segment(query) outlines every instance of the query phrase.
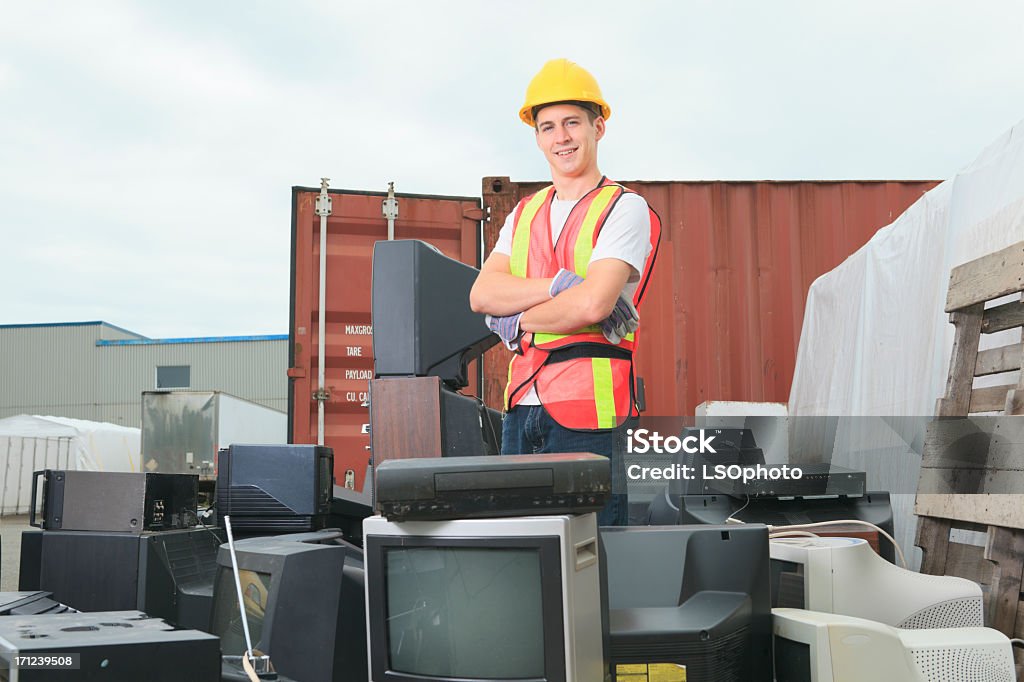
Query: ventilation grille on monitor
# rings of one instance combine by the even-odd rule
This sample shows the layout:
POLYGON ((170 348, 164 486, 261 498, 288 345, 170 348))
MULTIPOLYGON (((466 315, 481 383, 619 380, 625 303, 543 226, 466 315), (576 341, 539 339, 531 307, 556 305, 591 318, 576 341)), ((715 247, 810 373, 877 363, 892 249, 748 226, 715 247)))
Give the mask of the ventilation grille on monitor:
POLYGON ((1012 665, 1008 665, 1001 649, 997 647, 951 647, 939 649, 912 649, 916 665, 928 682, 1015 682, 1015 673, 1012 665))
POLYGON ((235 485, 223 491, 218 490, 218 509, 220 513, 229 514, 248 514, 257 515, 294 514, 293 510, 257 486, 251 485, 235 485))
POLYGON ((898 624, 897 627, 905 629, 925 629, 967 627, 980 627, 984 626, 982 600, 979 596, 955 599, 933 605, 919 611, 898 624))
POLYGON ((611 651, 612 664, 664 662, 686 665, 687 680, 713 680, 717 682, 748 682, 751 640, 749 626, 744 626, 716 641, 694 642, 668 641, 638 642, 612 642, 611 651))
POLYGON ((213 541, 203 535, 197 536, 190 534, 181 534, 175 536, 169 535, 162 538, 168 561, 172 574, 179 583, 183 584, 211 579, 215 575, 217 567, 216 558, 219 545, 215 536, 213 541))
POLYGON ((232 519, 232 526, 241 530, 271 530, 292 531, 313 530, 322 525, 320 518, 307 516, 301 517, 293 516, 281 517, 259 516, 239 516, 232 519))

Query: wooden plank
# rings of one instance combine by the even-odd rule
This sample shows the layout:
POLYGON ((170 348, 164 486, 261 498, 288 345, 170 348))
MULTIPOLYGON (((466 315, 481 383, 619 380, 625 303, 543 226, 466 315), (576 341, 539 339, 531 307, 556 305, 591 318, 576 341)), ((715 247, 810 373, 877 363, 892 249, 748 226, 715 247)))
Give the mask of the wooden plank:
POLYGON ((1005 406, 1008 391, 1016 387, 1014 385, 1003 385, 974 389, 972 390, 970 400, 970 413, 990 412, 1003 411, 1005 406))
MULTIPOLYGON (((1008 391, 1004 406, 1004 414, 1018 416, 1024 415, 1024 387, 1019 383, 1017 388, 1008 391)), ((1024 370, 1021 374, 1022 383, 1024 383, 1024 370)))
POLYGON ((947 519, 924 516, 919 519, 915 543, 921 549, 923 554, 920 572, 931 575, 944 575, 947 558, 949 531, 952 523, 947 519))
POLYGON ((1022 357, 1024 357, 1024 342, 1000 347, 979 351, 975 368, 975 376, 982 376, 1017 370, 1021 368, 1022 357))
MULTIPOLYGON (((1004 413, 1008 415, 1020 416, 1024 414, 1024 367, 1021 367, 1016 388, 1010 390, 1007 394, 1004 405, 1004 413)), ((1022 294, 1022 300, 1024 300, 1024 294, 1022 294)))
POLYGON ((931 517, 990 525, 999 525, 1014 528, 1024 528, 1024 494, 927 494, 921 493, 916 496, 914 514, 923 517, 931 517))
POLYGON ((918 494, 965 495, 1020 495, 1024 489, 1024 469, 968 468, 929 468, 921 470, 918 483, 918 494))
POLYGON ((938 419, 928 422, 922 452, 921 468, 958 468, 1024 470, 1024 419, 1012 416, 973 416, 960 419, 938 419))
POLYGON ((990 308, 984 311, 981 333, 989 334, 1024 325, 1024 301, 1015 301, 990 308))
POLYGON ((989 626, 1001 631, 1009 637, 1014 637, 1022 580, 1024 576, 1024 530, 993 526, 989 530, 989 540, 985 552, 985 559, 995 562, 997 579, 993 581, 990 597, 989 618, 989 626))
POLYGON ((963 544, 950 541, 947 548, 947 559, 944 574, 968 579, 983 585, 990 585, 993 579, 992 564, 984 560, 984 547, 963 544))
MULTIPOLYGON (((1017 680, 1024 680, 1024 647, 1013 647, 1015 657, 1017 680)), ((1018 603, 1017 622, 1015 632, 1015 637, 1019 639, 1024 638, 1024 599, 1018 603)))
POLYGON ((980 338, 980 329, 984 308, 984 303, 978 303, 963 310, 950 314, 950 321, 955 327, 955 336, 950 362, 945 395, 938 401, 936 411, 939 416, 964 416, 969 412, 971 393, 974 376, 973 371, 976 365, 980 338))
POLYGON ((956 267, 951 271, 945 311, 950 312, 981 302, 991 300, 1012 293, 1024 290, 1024 241, 956 267))

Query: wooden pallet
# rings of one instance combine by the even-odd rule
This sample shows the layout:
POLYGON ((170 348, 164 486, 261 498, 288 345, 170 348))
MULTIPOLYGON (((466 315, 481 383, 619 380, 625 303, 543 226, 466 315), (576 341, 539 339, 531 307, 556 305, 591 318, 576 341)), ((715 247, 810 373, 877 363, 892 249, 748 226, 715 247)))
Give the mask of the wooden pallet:
POLYGON ((1008 528, 1003 526, 975 524, 960 520, 923 516, 919 521, 915 544, 923 550, 921 572, 933 575, 953 575, 975 581, 983 586, 985 624, 1013 637, 1021 637, 1024 632, 1024 604, 1021 600, 1021 589, 1024 576, 1024 529, 1008 528))
MULTIPOLYGON (((1024 574, 1024 455, 1024 371, 1017 378, 994 386, 974 388, 975 377, 1002 375, 1022 369, 1024 342, 981 351, 981 336, 1024 326, 1024 298, 985 309, 988 302, 1024 290, 1024 241, 957 267, 951 273, 945 310, 956 330, 945 393, 936 403, 936 414, 943 418, 930 424, 925 442, 915 512, 920 517, 915 544, 924 551, 921 573, 965 577, 981 584, 985 594, 985 623, 1011 637, 1021 637, 1024 632, 1024 602, 1020 601, 1024 574), (967 418, 970 414, 1000 413, 999 417, 967 418)), ((1024 656, 1015 648, 1019 677, 1024 666, 1024 656)))

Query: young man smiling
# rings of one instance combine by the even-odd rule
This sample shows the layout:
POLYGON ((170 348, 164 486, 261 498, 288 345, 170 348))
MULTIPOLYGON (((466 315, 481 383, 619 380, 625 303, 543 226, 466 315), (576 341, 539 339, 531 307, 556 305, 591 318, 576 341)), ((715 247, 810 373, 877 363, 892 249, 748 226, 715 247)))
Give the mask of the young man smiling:
POLYGON ((523 199, 505 221, 494 249, 485 262, 469 297, 472 309, 487 314, 490 327, 515 354, 510 365, 505 397, 502 454, 554 452, 591 452, 612 458, 614 496, 599 516, 600 525, 624 525, 627 520, 624 468, 624 432, 628 421, 636 415, 633 386, 632 356, 640 317, 636 310, 646 289, 660 236, 660 221, 641 196, 606 179, 598 168, 598 143, 603 139, 611 112, 594 78, 580 66, 565 59, 550 60, 530 82, 519 118, 534 129, 536 143, 549 165, 553 185, 523 199))

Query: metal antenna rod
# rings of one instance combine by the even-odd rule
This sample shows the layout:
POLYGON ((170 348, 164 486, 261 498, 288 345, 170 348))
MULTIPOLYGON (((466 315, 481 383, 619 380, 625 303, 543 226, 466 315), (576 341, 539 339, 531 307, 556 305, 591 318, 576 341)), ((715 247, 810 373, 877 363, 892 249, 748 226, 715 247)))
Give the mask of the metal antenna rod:
POLYGON ((234 547, 232 530, 229 516, 224 516, 223 520, 225 525, 235 584, 245 639, 247 648, 246 652, 246 656, 251 660, 255 658, 252 652, 252 646, 244 604, 237 561, 234 547))

